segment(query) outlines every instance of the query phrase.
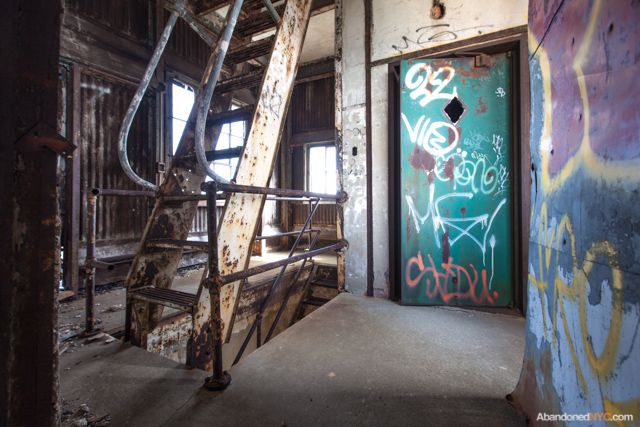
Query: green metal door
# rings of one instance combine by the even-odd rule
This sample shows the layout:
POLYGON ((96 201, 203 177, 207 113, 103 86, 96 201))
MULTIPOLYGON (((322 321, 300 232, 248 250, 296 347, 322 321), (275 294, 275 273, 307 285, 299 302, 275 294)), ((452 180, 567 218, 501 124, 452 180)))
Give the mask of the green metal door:
POLYGON ((400 217, 401 251, 402 303, 428 305, 508 306, 512 303, 512 256, 510 143, 511 139, 511 124, 510 61, 505 53, 488 57, 402 61, 401 69, 401 213, 400 217))

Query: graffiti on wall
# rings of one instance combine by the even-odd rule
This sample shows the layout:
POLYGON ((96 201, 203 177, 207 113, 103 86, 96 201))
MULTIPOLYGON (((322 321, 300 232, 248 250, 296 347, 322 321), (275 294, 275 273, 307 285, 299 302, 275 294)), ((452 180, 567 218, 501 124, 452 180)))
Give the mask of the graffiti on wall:
POLYGON ((640 281, 638 222, 635 205, 640 187, 640 122, 637 105, 640 89, 635 81, 639 71, 637 41, 640 37, 640 3, 632 2, 606 8, 604 2, 596 0, 588 5, 577 2, 555 2, 552 7, 542 7, 537 1, 530 4, 530 60, 532 95, 531 146, 533 176, 531 241, 530 245, 527 338, 524 368, 515 395, 519 403, 533 415, 541 410, 577 413, 604 411, 613 414, 632 414, 640 420, 640 293, 637 288, 640 281), (556 25, 549 17, 557 11, 556 25))
POLYGON ((413 34, 405 35, 401 37, 402 41, 398 44, 391 45, 397 53, 401 54, 407 51, 422 48, 430 44, 441 42, 448 42, 456 40, 460 37, 468 37, 472 35, 479 35, 495 26, 491 24, 483 25, 477 25, 465 27, 453 27, 448 23, 421 26, 417 28, 413 34))
POLYGON ((403 302, 407 303, 432 304, 506 305, 511 302, 511 248, 509 176, 509 98, 503 88, 509 84, 507 80, 509 64, 505 54, 496 58, 494 66, 482 70, 474 67, 472 58, 444 60, 405 61, 403 65, 402 94, 401 186, 403 190, 401 217, 404 222, 402 233, 403 302))

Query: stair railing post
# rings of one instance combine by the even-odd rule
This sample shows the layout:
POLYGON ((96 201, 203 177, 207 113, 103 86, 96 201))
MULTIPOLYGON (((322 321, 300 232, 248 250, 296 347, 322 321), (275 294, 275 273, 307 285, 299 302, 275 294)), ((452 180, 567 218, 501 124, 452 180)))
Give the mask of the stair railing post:
POLYGON ((207 227, 209 247, 208 260, 208 274, 205 280, 204 286, 208 289, 210 297, 211 321, 210 330, 211 344, 212 366, 213 375, 205 379, 204 387, 209 390, 216 391, 224 390, 231 383, 231 377, 223 368, 222 339, 222 325, 220 305, 220 292, 222 284, 220 276, 218 250, 217 192, 217 184, 214 180, 207 188, 207 227))
POLYGON ((89 193, 87 197, 87 218, 85 268, 85 329, 81 336, 90 336, 95 335, 101 331, 96 329, 95 306, 95 275, 96 271, 95 256, 96 234, 97 199, 98 195, 95 190, 89 193))

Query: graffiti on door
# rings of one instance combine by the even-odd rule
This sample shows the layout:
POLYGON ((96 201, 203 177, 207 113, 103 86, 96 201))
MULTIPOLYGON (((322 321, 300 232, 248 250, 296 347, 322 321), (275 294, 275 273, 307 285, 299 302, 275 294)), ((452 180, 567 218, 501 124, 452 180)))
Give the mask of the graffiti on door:
POLYGON ((401 248, 402 302, 406 304, 438 304, 496 306, 506 306, 511 303, 512 275, 511 203, 510 184, 510 126, 509 59, 506 54, 494 55, 490 66, 479 68, 474 67, 474 58, 465 58, 403 61, 401 68, 401 222, 401 248))

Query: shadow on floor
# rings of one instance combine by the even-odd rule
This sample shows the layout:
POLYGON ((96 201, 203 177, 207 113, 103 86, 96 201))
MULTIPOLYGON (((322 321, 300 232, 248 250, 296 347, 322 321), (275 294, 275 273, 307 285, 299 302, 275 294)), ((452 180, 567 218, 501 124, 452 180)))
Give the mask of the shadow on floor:
POLYGON ((389 301, 342 294, 249 356, 231 370, 233 383, 224 393, 211 393, 200 389, 205 372, 185 369, 166 359, 123 344, 92 344, 61 359, 62 396, 73 404, 87 403, 97 414, 111 414, 113 425, 270 425, 274 426, 323 425, 524 425, 524 421, 503 397, 515 388, 521 367, 524 344, 524 319, 520 317, 458 309, 453 310, 434 307, 403 307, 389 301))

